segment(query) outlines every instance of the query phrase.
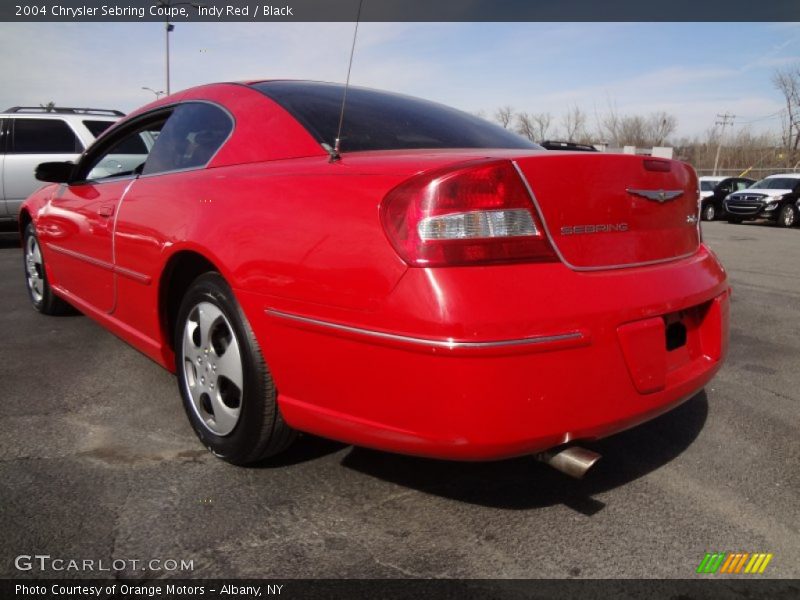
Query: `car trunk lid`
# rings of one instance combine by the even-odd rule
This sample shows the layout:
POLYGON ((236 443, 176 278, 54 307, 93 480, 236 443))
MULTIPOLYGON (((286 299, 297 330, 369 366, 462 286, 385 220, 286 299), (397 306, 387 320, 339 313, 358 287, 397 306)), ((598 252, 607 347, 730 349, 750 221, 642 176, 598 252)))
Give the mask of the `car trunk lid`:
POLYGON ((695 252, 700 242, 698 224, 698 192, 696 175, 689 165, 676 161, 631 155, 613 154, 560 153, 518 157, 515 162, 526 180, 559 255, 571 268, 592 270, 642 265, 685 257, 695 252))

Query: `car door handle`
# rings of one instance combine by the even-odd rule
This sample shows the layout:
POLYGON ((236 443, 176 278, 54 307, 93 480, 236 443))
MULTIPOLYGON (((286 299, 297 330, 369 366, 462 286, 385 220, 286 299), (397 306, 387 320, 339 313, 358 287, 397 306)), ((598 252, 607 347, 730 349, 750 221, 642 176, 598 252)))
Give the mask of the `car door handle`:
POLYGON ((110 217, 114 214, 115 206, 116 205, 110 204, 100 206, 97 212, 98 215, 104 217, 110 217))

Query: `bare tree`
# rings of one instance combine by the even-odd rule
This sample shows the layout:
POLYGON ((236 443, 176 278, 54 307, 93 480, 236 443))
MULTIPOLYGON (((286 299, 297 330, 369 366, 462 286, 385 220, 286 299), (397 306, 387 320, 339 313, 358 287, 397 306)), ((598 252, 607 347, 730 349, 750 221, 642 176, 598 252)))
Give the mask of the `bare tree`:
MULTIPOLYGON (((774 172, 772 169, 779 166, 785 157, 785 151, 781 146, 779 137, 772 133, 767 132, 755 134, 747 127, 743 127, 732 136, 726 136, 727 143, 723 147, 719 162, 720 172, 727 175, 738 175, 756 177, 774 172)), ((684 138, 674 141, 675 157, 690 163, 702 174, 711 174, 715 162, 715 158, 720 139, 720 130, 716 127, 708 129, 704 134, 690 138, 684 138)))
POLYGON ((516 115, 516 132, 526 137, 532 141, 543 141, 547 139, 549 135, 553 116, 549 113, 531 113, 521 112, 516 115))
POLYGON ((586 129, 587 116, 576 104, 566 112, 562 119, 562 123, 565 133, 565 141, 580 142, 588 141, 588 136, 586 129))
POLYGON ((789 155, 788 158, 790 162, 794 161, 800 147, 800 64, 789 68, 776 70, 772 79, 773 85, 782 93, 785 104, 785 115, 783 121, 783 145, 789 155))
POLYGON ((620 118, 616 106, 609 100, 607 112, 602 116, 596 115, 598 133, 600 138, 612 145, 618 145, 619 135, 619 122, 620 118))
POLYGON ((506 105, 497 109, 494 115, 495 120, 503 126, 501 127, 508 128, 511 123, 514 116, 514 109, 510 106, 506 105))
POLYGON ((674 134, 677 129, 677 118, 663 111, 652 113, 648 116, 634 115, 620 115, 615 106, 610 105, 607 113, 598 119, 599 135, 613 145, 620 146, 631 145, 641 147, 652 147, 666 144, 669 137, 674 134))
POLYGON ((523 112, 516 114, 516 124, 515 131, 532 141, 536 141, 535 128, 532 117, 528 113, 523 112))
POLYGON ((549 113, 536 113, 531 116, 533 120, 536 136, 538 141, 544 141, 548 139, 552 122, 552 115, 549 113))
POLYGON ((662 111, 650 114, 647 121, 646 136, 649 140, 650 145, 655 146, 660 146, 665 144, 667 138, 673 134, 677 128, 677 118, 662 111))

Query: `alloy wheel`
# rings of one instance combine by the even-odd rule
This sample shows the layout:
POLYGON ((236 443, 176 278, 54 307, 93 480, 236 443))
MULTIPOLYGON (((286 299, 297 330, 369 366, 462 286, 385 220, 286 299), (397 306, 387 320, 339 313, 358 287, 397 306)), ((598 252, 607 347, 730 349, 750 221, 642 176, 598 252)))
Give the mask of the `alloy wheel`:
POLYGON ((243 367, 241 351, 231 323, 219 307, 209 302, 199 302, 189 313, 184 325, 182 349, 184 365, 182 382, 192 400, 192 407, 210 432, 218 436, 225 436, 231 433, 239 421, 243 391, 243 367))
POLYGON ((44 295, 44 275, 41 251, 37 240, 33 235, 29 235, 25 247, 26 280, 32 297, 36 304, 42 302, 44 295))

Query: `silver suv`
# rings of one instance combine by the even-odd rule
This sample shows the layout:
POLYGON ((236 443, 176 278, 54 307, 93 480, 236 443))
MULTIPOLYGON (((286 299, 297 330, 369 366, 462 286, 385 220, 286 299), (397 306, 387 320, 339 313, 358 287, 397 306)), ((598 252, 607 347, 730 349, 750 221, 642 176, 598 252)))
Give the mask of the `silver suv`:
POLYGON ((34 171, 41 162, 74 160, 106 129, 125 114, 117 110, 103 109, 50 107, 45 108, 27 107, 13 107, 0 114, 0 225, 17 221, 20 204, 43 183, 35 179, 34 171))

